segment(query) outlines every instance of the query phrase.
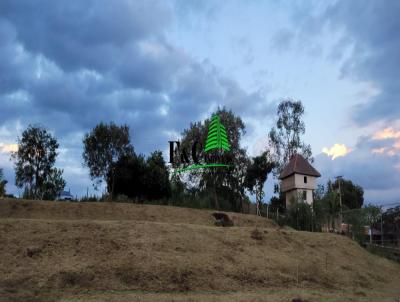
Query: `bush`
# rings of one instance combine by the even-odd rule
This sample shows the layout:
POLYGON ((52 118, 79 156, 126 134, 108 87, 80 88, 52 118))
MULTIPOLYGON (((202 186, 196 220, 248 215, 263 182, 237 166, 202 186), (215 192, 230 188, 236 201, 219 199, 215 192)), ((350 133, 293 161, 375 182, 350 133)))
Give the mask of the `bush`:
POLYGON ((131 155, 120 158, 108 175, 107 182, 108 192, 113 192, 113 196, 123 195, 127 196, 130 200, 145 201, 165 200, 171 196, 171 189, 168 171, 164 160, 161 151, 154 151, 147 159, 142 155, 131 155))
POLYGON ((314 225, 312 209, 310 205, 304 202, 297 202, 297 201, 293 203, 287 212, 287 214, 288 224, 292 227, 298 230, 308 231, 312 231, 314 229, 314 225))
POLYGON ((128 196, 121 194, 115 197, 117 198, 113 199, 117 202, 124 203, 129 203, 133 202, 128 196))
POLYGON ((79 202, 98 202, 99 200, 97 196, 93 195, 94 196, 86 196, 79 199, 79 202))

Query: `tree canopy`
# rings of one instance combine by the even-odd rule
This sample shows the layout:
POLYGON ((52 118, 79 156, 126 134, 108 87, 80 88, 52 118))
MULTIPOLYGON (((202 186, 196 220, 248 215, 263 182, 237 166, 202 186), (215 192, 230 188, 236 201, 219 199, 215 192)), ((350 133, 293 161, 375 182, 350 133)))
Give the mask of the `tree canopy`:
POLYGON ((6 190, 5 190, 7 182, 4 178, 3 170, 4 169, 0 168, 0 197, 5 195, 6 194, 6 190))
POLYGON ((157 150, 157 151, 152 152, 146 161, 146 171, 144 179, 145 179, 145 186, 147 193, 147 198, 151 200, 156 200, 164 198, 168 198, 170 195, 170 190, 169 173, 161 151, 157 150))
POLYGON ((275 163, 271 160, 269 152, 265 151, 259 156, 252 158, 251 162, 247 168, 245 180, 244 184, 248 190, 252 193, 256 195, 257 209, 259 215, 260 204, 261 205, 264 194, 263 188, 264 184, 267 179, 268 175, 272 170, 275 166, 275 163))
POLYGON ((397 207, 387 209, 383 215, 382 217, 383 221, 383 227, 384 233, 391 233, 395 235, 396 243, 397 241, 397 246, 400 247, 400 206, 395 206, 397 207))
MULTIPOLYGON (((216 168, 199 171, 190 171, 181 179, 186 185, 186 186, 199 192, 209 191, 214 197, 214 207, 238 211, 242 208, 242 203, 245 198, 245 192, 244 181, 249 160, 246 153, 246 150, 240 147, 240 141, 245 132, 245 126, 242 120, 231 111, 224 108, 218 108, 211 116, 219 116, 219 122, 224 126, 228 144, 229 144, 229 151, 222 152, 220 149, 212 149, 206 152, 204 148, 210 128, 212 129, 211 119, 206 119, 202 122, 198 122, 190 124, 189 128, 184 130, 182 134, 181 149, 190 150, 197 141, 197 147, 198 158, 210 163, 217 158, 219 162, 230 164, 230 169, 220 169, 216 168)), ((184 164, 183 162, 177 162, 174 167, 184 164)))
POLYGON ((347 180, 342 178, 335 180, 331 185, 332 189, 339 192, 339 181, 340 183, 340 192, 342 199, 342 205, 350 209, 362 208, 364 201, 364 191, 362 187, 358 185, 353 183, 351 180, 347 180))
POLYGON ((128 156, 125 156, 120 159, 114 164, 113 168, 114 178, 110 173, 107 180, 108 187, 112 187, 112 182, 114 182, 114 195, 126 195, 127 197, 138 201, 165 200, 170 196, 170 190, 169 173, 162 155, 161 151, 154 151, 147 159, 142 155, 133 154, 128 156))
POLYGON ((350 180, 338 179, 333 182, 329 180, 325 186, 319 184, 317 188, 314 192, 314 202, 313 206, 314 210, 316 223, 318 224, 317 228, 323 226, 327 226, 333 230, 341 226, 337 225, 339 221, 338 219, 343 212, 343 222, 351 224, 353 235, 358 238, 363 236, 363 226, 366 224, 370 224, 370 219, 365 218, 369 212, 372 216, 373 210, 372 206, 362 208, 363 197, 362 199, 363 190, 360 186, 353 184, 350 180), (338 181, 341 181, 341 190, 339 191, 338 181), (342 207, 340 204, 340 195, 342 198, 342 207))
MULTIPOLYGON (((108 124, 101 123, 94 127, 91 132, 85 135, 83 141, 84 148, 83 155, 84 165, 88 167, 90 171, 90 177, 96 184, 100 184, 103 181, 107 181, 108 174, 109 174, 113 165, 119 160, 125 156, 129 156, 133 154, 133 148, 130 142, 129 127, 126 125, 118 126, 112 122, 108 124)), ((112 188, 108 186, 109 192, 112 188)))
POLYGON ((21 139, 18 139, 18 151, 12 153, 12 158, 15 163, 15 168, 16 186, 20 188, 24 187, 24 198, 41 199, 53 199, 57 198, 65 186, 65 182, 62 176, 63 171, 54 167, 58 153, 57 152, 59 145, 55 137, 54 137, 43 128, 30 125, 22 134, 21 139))
POLYGON ((313 161, 312 156, 311 146, 302 141, 301 136, 305 134, 305 124, 302 118, 304 114, 304 107, 300 101, 295 101, 291 99, 287 99, 282 101, 278 106, 277 113, 276 127, 272 128, 269 133, 269 144, 271 151, 275 158, 276 165, 275 170, 275 175, 278 175, 294 154, 299 153, 303 155, 305 159, 313 161))

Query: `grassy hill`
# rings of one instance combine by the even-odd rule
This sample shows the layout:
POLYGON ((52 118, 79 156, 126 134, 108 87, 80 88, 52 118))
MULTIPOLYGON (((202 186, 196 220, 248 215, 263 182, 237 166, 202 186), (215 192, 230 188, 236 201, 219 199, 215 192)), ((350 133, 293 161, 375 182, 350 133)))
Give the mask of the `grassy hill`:
POLYGON ((211 211, 159 206, 105 203, 78 203, 0 200, 0 301, 291 301, 296 298, 306 301, 400 301, 400 275, 400 265, 368 253, 348 238, 332 234, 301 232, 279 227, 272 222, 260 217, 230 213, 236 226, 229 228, 215 227, 211 211))

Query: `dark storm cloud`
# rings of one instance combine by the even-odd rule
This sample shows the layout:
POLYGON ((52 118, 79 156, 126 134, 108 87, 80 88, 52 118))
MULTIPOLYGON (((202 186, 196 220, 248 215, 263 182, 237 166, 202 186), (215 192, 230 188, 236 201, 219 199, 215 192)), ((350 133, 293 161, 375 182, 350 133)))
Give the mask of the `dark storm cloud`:
POLYGON ((33 2, 27 1, 0 1, 0 127, 20 124, 22 129, 31 123, 46 127, 58 137, 61 149, 59 161, 69 184, 76 184, 74 176, 79 179, 82 175, 81 163, 82 139, 84 134, 101 121, 128 125, 131 131, 132 141, 137 152, 147 153, 157 149, 165 150, 173 133, 181 133, 191 122, 200 120, 204 115, 217 106, 226 106, 245 118, 256 114, 272 114, 264 98, 257 92, 249 94, 242 90, 237 83, 220 75, 215 67, 206 62, 196 62, 185 51, 174 46, 166 38, 166 33, 175 15, 170 7, 162 1, 62 1, 41 0, 33 2))
POLYGON ((112 69, 115 74, 127 87, 140 88, 156 92, 164 91, 170 89, 175 79, 176 74, 190 62, 189 58, 183 53, 171 46, 166 42, 162 40, 160 41, 144 41, 128 47, 119 57, 119 61, 112 69))
POLYGON ((375 82, 382 92, 369 103, 357 107, 355 111, 355 120, 361 124, 380 119, 391 120, 398 119, 400 114, 400 81, 399 83, 400 75, 400 38, 399 34, 400 30, 400 1, 359 1, 340 1, 328 9, 326 14, 333 26, 343 26, 347 34, 352 38, 354 45, 354 51, 352 55, 344 64, 343 69, 346 75, 354 76, 361 80, 375 82))
POLYGON ((324 3, 316 6, 313 2, 303 2, 299 5, 294 5, 291 28, 278 30, 271 42, 272 48, 280 50, 293 49, 296 45, 296 51, 303 50, 314 56, 323 54, 320 37, 326 41, 328 33, 335 40, 340 33, 340 38, 334 42, 334 47, 329 50, 328 58, 340 64, 342 76, 367 82, 371 82, 380 90, 380 94, 367 101, 363 100, 353 108, 353 118, 359 125, 365 125, 372 121, 382 120, 390 122, 400 117, 400 68, 400 35, 400 1, 395 1, 355 0, 351 1, 336 1, 331 4, 324 3))
POLYGON ((31 79, 34 68, 33 58, 24 52, 21 46, 17 41, 17 32, 10 22, 0 17, 0 68, 1 72, 0 77, 0 94, 12 92, 16 90, 23 89, 26 87, 26 82, 31 79))
POLYGON ((127 44, 155 35, 159 35, 170 20, 170 13, 167 7, 163 5, 161 1, 99 1, 95 0, 83 1, 53 1, 43 0, 34 2, 28 1, 1 1, 0 8, 2 17, 10 20, 17 29, 18 37, 28 51, 37 54, 41 54, 54 61, 65 70, 69 71, 85 67, 98 70, 106 70, 116 62, 119 50, 127 44))

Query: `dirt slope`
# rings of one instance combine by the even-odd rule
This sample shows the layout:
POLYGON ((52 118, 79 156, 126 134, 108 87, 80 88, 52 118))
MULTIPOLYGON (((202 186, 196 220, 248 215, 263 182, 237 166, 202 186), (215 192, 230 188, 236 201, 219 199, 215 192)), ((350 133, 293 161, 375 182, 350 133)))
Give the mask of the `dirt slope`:
MULTIPOLYGON (((130 204, 123 203, 93 202, 84 203, 66 202, 15 200, 0 200, 0 218, 16 218, 64 220, 127 220, 142 221, 192 224, 213 226, 215 221, 211 214, 216 211, 202 210, 166 206, 130 204)), ((243 215, 236 213, 229 213, 229 216, 234 220, 235 226, 258 226, 271 227, 275 225, 273 222, 253 215, 243 215)))
POLYGON ((228 228, 215 227, 209 211, 157 206, 142 206, 126 204, 85 204, 38 202, 0 201, 0 301, 290 301, 294 298, 300 298, 304 301, 394 301, 400 297, 400 265, 370 254, 348 239, 338 235, 300 232, 279 228, 272 223, 254 216, 234 214, 236 227, 228 228))

